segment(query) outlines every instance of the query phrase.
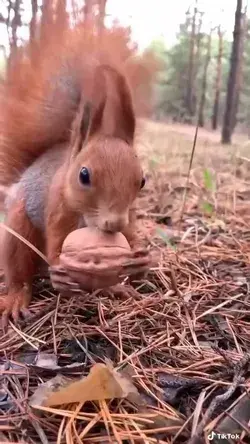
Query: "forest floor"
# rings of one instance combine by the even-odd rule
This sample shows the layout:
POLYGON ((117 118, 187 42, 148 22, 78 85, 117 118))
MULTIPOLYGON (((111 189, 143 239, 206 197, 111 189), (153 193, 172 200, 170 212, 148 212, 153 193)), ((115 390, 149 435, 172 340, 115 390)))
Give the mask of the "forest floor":
MULTIPOLYGON (((187 174, 195 128, 182 125, 168 125, 151 122, 140 122, 138 134, 138 149, 147 174, 147 182, 139 199, 139 224, 142 235, 151 249, 155 262, 147 278, 130 288, 125 286, 119 295, 100 291, 91 295, 75 296, 68 301, 53 293, 46 279, 38 279, 34 287, 35 296, 31 306, 34 316, 33 322, 22 324, 20 328, 12 325, 0 341, 0 369, 1 373, 0 408, 5 415, 0 424, 0 442, 49 443, 177 443, 249 443, 250 405, 250 296, 249 292, 250 276, 250 144, 245 136, 236 136, 233 146, 221 146, 219 134, 204 130, 199 131, 193 165, 187 185, 187 174), (111 401, 88 401, 86 385, 79 392, 78 404, 70 402, 58 407, 41 406, 38 395, 34 398, 38 386, 61 376, 79 378, 87 375, 95 363, 105 363, 111 373, 122 375, 126 383, 121 395, 111 401), (29 405, 33 394, 33 408, 29 405), (185 189, 186 201, 183 209, 185 189), (224 442, 219 434, 224 434, 224 442)), ((100 382, 97 375, 93 386, 93 392, 100 382)))

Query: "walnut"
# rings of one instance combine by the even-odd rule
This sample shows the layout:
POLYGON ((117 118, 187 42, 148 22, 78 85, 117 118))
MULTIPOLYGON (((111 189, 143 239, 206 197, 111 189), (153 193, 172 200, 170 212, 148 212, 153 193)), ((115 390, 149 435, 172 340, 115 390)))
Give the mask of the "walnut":
POLYGON ((62 248, 62 252, 60 256, 60 263, 66 271, 71 280, 77 283, 81 289, 88 291, 92 291, 96 289, 106 288, 115 285, 121 281, 121 277, 124 265, 130 260, 132 253, 129 245, 125 237, 122 233, 106 233, 94 228, 87 227, 73 231, 69 234, 65 240, 62 248))

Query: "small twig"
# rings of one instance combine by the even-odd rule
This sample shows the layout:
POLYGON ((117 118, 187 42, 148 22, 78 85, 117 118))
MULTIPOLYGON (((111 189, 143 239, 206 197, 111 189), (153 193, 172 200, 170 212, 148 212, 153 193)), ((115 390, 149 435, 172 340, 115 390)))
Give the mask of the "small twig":
POLYGON ((243 431, 245 431, 248 435, 249 437, 250 433, 250 428, 248 427, 237 418, 236 418, 228 412, 225 412, 226 415, 239 426, 241 427, 243 431))
POLYGON ((188 441, 188 444, 196 444, 197 440, 202 434, 205 427, 208 422, 216 409, 222 403, 228 400, 233 394, 238 386, 238 385, 242 383, 242 374, 245 366, 250 360, 250 354, 247 354, 236 364, 235 369, 235 373, 232 384, 224 393, 215 397, 206 411, 201 421, 197 427, 195 435, 188 441))
POLYGON ((180 291, 179 290, 176 277, 173 269, 170 264, 169 278, 170 277, 172 288, 179 297, 181 297, 182 296, 180 291))
POLYGON ((83 346, 83 345, 78 339, 73 332, 70 326, 66 324, 66 326, 68 329, 71 335, 74 339, 79 347, 84 353, 86 355, 85 364, 86 366, 87 361, 87 357, 93 366, 96 362, 88 351, 87 348, 88 344, 86 338, 87 337, 84 337, 86 345, 86 347, 83 346))
POLYGON ((36 253, 48 264, 49 264, 48 260, 44 254, 33 245, 26 239, 22 236, 13 230, 2 222, 0 223, 0 227, 1 227, 17 238, 28 246, 36 253))
POLYGON ((187 193, 188 188, 190 179, 190 174, 193 162, 194 155, 195 151, 197 138, 199 126, 197 121, 194 139, 192 149, 190 160, 189 164, 188 173, 186 184, 184 191, 183 198, 182 206, 180 215, 179 224, 179 229, 180 231, 180 226, 183 219, 183 216, 185 208, 187 193))

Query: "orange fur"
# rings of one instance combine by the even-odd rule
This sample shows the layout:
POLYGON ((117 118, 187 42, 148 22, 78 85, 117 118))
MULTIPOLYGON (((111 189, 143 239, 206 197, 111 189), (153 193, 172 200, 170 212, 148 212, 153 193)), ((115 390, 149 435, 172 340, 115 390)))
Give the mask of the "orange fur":
MULTIPOLYGON (((86 39, 86 34, 80 28, 74 31, 68 30, 62 35, 51 33, 51 38, 36 44, 35 48, 29 48, 32 58, 26 60, 19 58, 6 84, 3 101, 3 113, 2 126, 3 142, 0 149, 0 182, 5 185, 18 181, 21 174, 27 172, 28 176, 23 186, 26 197, 21 201, 16 200, 10 207, 6 223, 30 242, 46 251, 50 265, 57 265, 63 241, 69 232, 77 228, 83 216, 86 225, 98 226, 101 230, 124 232, 130 243, 134 242, 134 212, 132 206, 139 191, 143 175, 140 164, 133 146, 136 121, 131 91, 125 75, 117 65, 117 59, 112 63, 112 48, 105 47, 105 51, 97 50, 94 39, 86 39), (51 179, 47 179, 46 172, 50 165, 49 154, 55 149, 55 144, 65 142, 66 158, 59 159, 60 163, 51 179), (37 228, 32 218, 35 200, 43 195, 44 228, 37 228), (79 173, 84 166, 91 174, 91 186, 82 185, 79 180, 79 173), (38 178, 44 178, 38 189, 29 168, 30 164, 33 168, 40 168, 38 178), (44 159, 43 167, 36 166, 39 159, 44 159), (30 202, 26 194, 35 193, 30 202), (26 214, 29 205, 33 205, 30 214, 26 214)), ((3 245, 3 254, 8 293, 0 305, 0 311, 17 319, 20 310, 28 306, 31 295, 31 282, 36 269, 37 258, 34 252, 9 233, 5 233, 3 245)))
MULTIPOLYGON (((31 297, 31 290, 32 280, 37 268, 39 261, 37 254, 28 246, 22 242, 16 237, 7 231, 3 231, 1 238, 1 252, 3 259, 3 268, 8 294, 0 298, 0 312, 3 313, 5 320, 4 324, 6 324, 6 320, 9 315, 12 315, 13 319, 18 320, 19 312, 28 307, 31 297)), ((32 225, 26 215, 24 207, 24 201, 19 201, 9 212, 5 223, 13 230, 22 236, 40 250, 43 243, 41 234, 32 225)))
MULTIPOLYGON (((71 125, 78 107, 78 102, 83 92, 85 99, 97 104, 104 95, 103 74, 99 73, 95 76, 95 68, 104 64, 112 66, 125 76, 126 64, 119 56, 119 47, 114 50, 115 36, 111 40, 109 35, 103 36, 102 45, 89 30, 88 34, 82 26, 72 29, 66 28, 63 34, 51 25, 47 25, 47 38, 29 44, 23 52, 24 56, 12 60, 12 69, 5 83, 1 100, 1 126, 2 140, 0 154, 0 184, 8 184, 17 178, 19 173, 23 170, 45 151, 56 143, 68 140, 70 135, 71 125)), ((110 101, 115 101, 117 97, 111 81, 108 88, 110 101)), ((125 90, 125 97, 122 91, 120 98, 131 101, 125 90)), ((120 113, 116 117, 122 117, 120 113)))
POLYGON ((48 260, 51 265, 58 265, 63 241, 70 232, 77 228, 78 221, 77 220, 77 214, 67 207, 63 194, 63 181, 64 177, 63 173, 63 169, 57 172, 52 185, 48 200, 47 212, 46 237, 46 247, 48 260))

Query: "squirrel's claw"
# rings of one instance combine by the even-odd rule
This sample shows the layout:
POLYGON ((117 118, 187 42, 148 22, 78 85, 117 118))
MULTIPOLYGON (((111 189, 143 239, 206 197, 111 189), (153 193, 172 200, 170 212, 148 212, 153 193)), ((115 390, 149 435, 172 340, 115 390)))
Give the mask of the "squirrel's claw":
POLYGON ((115 285, 105 289, 99 290, 100 292, 103 296, 107 296, 113 298, 123 298, 127 299, 130 297, 134 299, 138 299, 140 296, 136 289, 130 285, 117 284, 115 285))
POLYGON ((12 317, 14 324, 18 324, 21 314, 24 319, 31 316, 30 310, 29 312, 28 308, 31 297, 30 292, 24 289, 19 291, 15 292, 8 293, 8 294, 1 297, 0 302, 0 310, 2 313, 2 327, 4 331, 6 331, 9 323, 9 319, 12 317))
POLYGON ((131 258, 124 264, 123 269, 123 275, 127 275, 132 277, 135 278, 135 277, 140 278, 145 276, 148 272, 150 268, 151 262, 151 257, 148 250, 145 248, 138 249, 140 248, 136 249, 132 252, 133 254, 131 258))
POLYGON ((61 265, 56 265, 58 266, 53 266, 49 268, 51 282, 54 289, 59 292, 62 293, 68 292, 73 293, 82 293, 82 291, 77 283, 73 282, 66 271, 61 265))

